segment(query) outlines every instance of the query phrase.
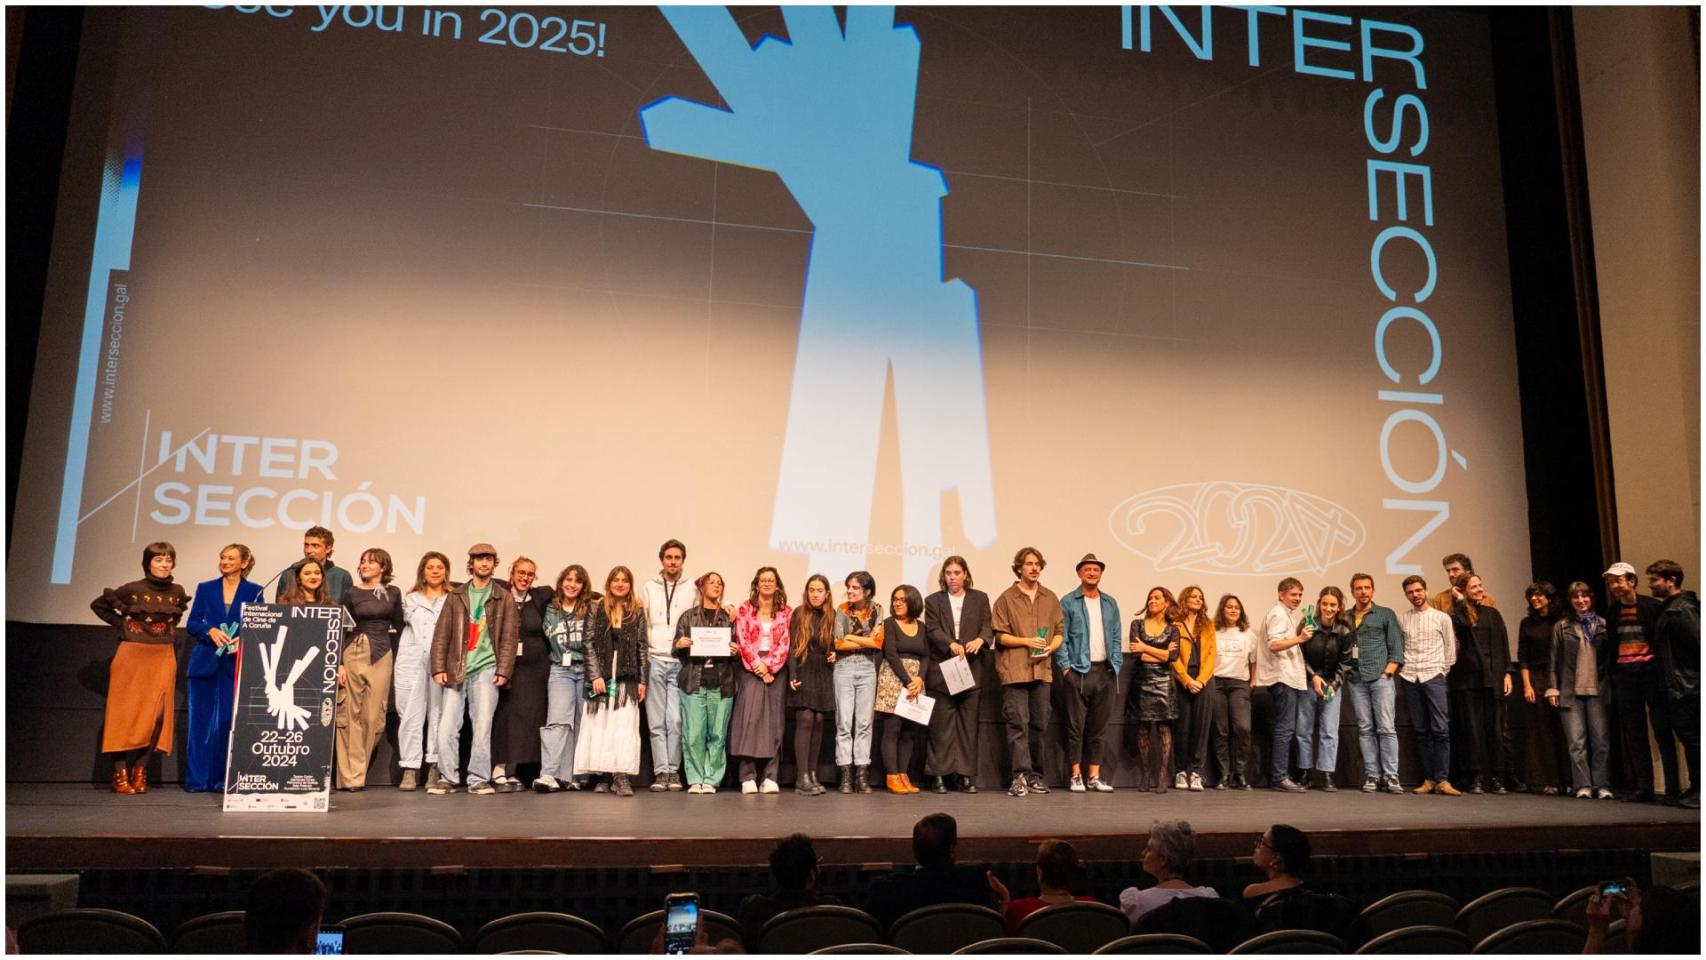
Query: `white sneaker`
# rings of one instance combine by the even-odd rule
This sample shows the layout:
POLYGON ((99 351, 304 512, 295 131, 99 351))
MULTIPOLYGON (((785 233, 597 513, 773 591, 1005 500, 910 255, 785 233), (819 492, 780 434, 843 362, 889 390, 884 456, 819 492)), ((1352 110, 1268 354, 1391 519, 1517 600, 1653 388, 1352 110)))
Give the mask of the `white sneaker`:
POLYGON ((1192 773, 1189 777, 1189 790, 1199 792, 1204 791, 1204 785, 1200 774, 1196 773, 1192 773))
POLYGON ((1593 794, 1592 788, 1587 787, 1583 787, 1576 790, 1574 796, 1578 799, 1591 799, 1593 794))
POLYGON ((741 789, 742 794, 757 794, 759 790, 757 783, 751 780, 742 780, 741 789))
POLYGON ((535 791, 541 793, 548 793, 560 791, 562 788, 561 784, 552 776, 542 774, 533 781, 532 786, 535 791))
POLYGON ((686 792, 691 795, 696 795, 702 792, 702 784, 695 783, 687 787, 686 792))
POLYGON ((763 781, 760 792, 764 794, 779 794, 779 784, 773 779, 768 778, 763 781))
POLYGON ((1070 792, 1081 793, 1087 792, 1084 781, 1080 775, 1074 775, 1070 778, 1069 787, 1070 792))
POLYGON ((1176 775, 1174 783, 1174 789, 1185 790, 1189 789, 1189 783, 1187 775, 1181 772, 1176 775))
POLYGON ((1597 794, 1597 798, 1603 800, 1611 800, 1615 799, 1615 794, 1610 788, 1598 788, 1597 794))

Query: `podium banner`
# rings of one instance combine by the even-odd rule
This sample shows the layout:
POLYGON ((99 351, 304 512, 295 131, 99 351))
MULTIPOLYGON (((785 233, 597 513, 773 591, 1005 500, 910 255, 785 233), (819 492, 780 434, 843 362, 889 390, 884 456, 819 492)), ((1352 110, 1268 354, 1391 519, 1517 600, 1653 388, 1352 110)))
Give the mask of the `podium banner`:
POLYGON ((332 773, 334 705, 341 654, 342 612, 341 607, 250 604, 243 606, 235 707, 223 810, 228 811, 328 811, 332 773))

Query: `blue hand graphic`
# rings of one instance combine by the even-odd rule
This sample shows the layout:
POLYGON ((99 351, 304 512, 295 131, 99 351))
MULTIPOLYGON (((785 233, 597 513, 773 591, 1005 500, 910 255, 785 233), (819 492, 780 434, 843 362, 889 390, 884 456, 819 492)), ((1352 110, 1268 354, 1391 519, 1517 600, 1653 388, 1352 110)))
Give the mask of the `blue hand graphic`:
POLYGON ((725 7, 664 7, 663 13, 729 106, 727 110, 670 97, 640 111, 649 145, 656 149, 776 172, 815 226, 770 541, 772 549, 809 554, 810 569, 836 578, 864 565, 863 553, 843 553, 835 544, 863 544, 869 531, 886 375, 893 368, 903 487, 903 529, 909 548, 902 570, 909 582, 922 582, 942 541, 940 497, 958 489, 965 535, 978 547, 994 540, 996 528, 975 294, 963 281, 942 279, 941 204, 948 187, 937 169, 910 159, 920 40, 910 26, 894 27, 892 7, 848 7, 845 34, 829 7, 783 7, 790 41, 768 37, 751 48, 725 7))

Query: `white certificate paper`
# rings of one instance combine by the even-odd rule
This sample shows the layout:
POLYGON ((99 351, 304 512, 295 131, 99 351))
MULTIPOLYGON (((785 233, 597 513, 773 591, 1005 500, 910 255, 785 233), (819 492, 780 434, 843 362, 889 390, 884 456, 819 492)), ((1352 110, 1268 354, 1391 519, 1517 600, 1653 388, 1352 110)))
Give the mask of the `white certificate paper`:
POLYGON ((691 641, 690 656, 695 657, 727 657, 731 655, 731 627, 692 627, 690 635, 691 641))
POLYGON ((936 701, 927 694, 921 692, 916 699, 909 699, 903 689, 896 702, 895 715, 920 724, 928 725, 936 701))
POLYGON ((974 686, 975 681, 966 656, 949 657, 940 663, 940 668, 950 695, 955 695, 974 686))

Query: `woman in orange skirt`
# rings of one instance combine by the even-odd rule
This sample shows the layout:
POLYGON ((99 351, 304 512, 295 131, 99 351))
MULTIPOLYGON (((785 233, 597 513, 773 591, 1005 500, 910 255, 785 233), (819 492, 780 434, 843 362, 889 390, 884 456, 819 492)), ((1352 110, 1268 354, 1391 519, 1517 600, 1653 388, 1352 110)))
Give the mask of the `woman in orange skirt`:
POLYGON ((187 610, 189 597, 172 579, 176 556, 172 544, 160 541, 147 546, 143 553, 144 578, 105 591, 90 604, 97 617, 119 629, 119 646, 112 663, 101 751, 114 757, 111 787, 115 793, 144 793, 147 789, 146 766, 154 751, 171 752, 174 732, 176 660, 173 644, 176 626, 187 610))

